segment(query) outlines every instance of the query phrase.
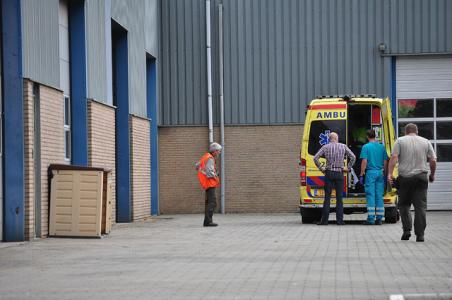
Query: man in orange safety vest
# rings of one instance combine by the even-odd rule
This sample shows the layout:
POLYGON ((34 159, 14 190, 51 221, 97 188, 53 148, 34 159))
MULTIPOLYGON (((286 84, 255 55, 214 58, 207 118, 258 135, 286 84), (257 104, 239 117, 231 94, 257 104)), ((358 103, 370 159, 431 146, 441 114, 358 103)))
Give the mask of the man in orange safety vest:
POLYGON ((196 168, 198 172, 197 176, 203 189, 206 191, 205 206, 205 210, 204 227, 211 227, 218 225, 212 221, 213 213, 216 206, 216 195, 215 193, 216 187, 220 185, 220 180, 216 168, 216 163, 215 158, 221 153, 222 147, 220 144, 214 142, 210 144, 209 148, 209 152, 205 153, 201 158, 196 164, 196 168))

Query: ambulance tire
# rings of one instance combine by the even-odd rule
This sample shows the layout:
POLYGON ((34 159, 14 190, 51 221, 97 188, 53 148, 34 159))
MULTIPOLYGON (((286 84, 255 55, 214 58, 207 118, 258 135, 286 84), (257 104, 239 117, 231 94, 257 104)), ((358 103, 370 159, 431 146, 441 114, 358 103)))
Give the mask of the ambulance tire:
POLYGON ((390 207, 385 209, 385 223, 397 223, 397 222, 400 218, 399 212, 397 208, 395 207, 390 207))
POLYGON ((320 221, 321 217, 321 211, 320 209, 310 208, 300 208, 300 211, 303 225, 304 224, 311 224, 320 221))

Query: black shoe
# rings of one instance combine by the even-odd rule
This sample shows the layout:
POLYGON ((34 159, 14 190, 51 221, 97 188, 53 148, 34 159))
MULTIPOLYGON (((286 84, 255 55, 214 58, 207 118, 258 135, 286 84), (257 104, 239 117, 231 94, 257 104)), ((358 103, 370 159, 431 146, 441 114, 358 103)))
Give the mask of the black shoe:
POLYGON ((204 227, 214 227, 218 226, 218 224, 211 222, 213 223, 204 224, 204 227))
POLYGON ((317 222, 317 225, 328 225, 328 223, 322 222, 317 222))
POLYGON ((411 233, 409 232, 404 232, 401 238, 401 240, 409 240, 411 236, 411 233))
POLYGON ((344 223, 346 222, 340 221, 342 222, 337 222, 337 225, 341 225, 341 226, 346 224, 344 223))
POLYGON ((375 225, 375 223, 373 222, 371 222, 367 220, 364 222, 363 221, 363 225, 375 225))
POLYGON ((375 221, 375 225, 382 225, 382 221, 383 220, 379 219, 375 221))
POLYGON ((416 242, 424 242, 424 236, 417 236, 416 238, 416 242))

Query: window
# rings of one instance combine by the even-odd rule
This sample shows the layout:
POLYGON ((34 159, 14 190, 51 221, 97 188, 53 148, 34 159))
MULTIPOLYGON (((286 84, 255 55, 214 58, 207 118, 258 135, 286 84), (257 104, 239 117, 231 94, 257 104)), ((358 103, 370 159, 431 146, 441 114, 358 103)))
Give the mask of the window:
POLYGON ((416 118, 433 117, 433 103, 432 99, 400 99, 398 102, 398 118, 416 118))
POLYGON ((452 118, 452 98, 450 99, 437 99, 437 117, 447 117, 452 118))
POLYGON ((325 121, 313 121, 311 124, 309 137, 308 154, 315 155, 321 147, 329 142, 328 135, 331 132, 336 132, 339 136, 339 142, 346 144, 346 120, 327 120, 325 121))
POLYGON ((398 122, 398 127, 399 137, 404 135, 404 127, 409 123, 415 123, 418 127, 418 134, 423 137, 427 139, 432 140, 434 139, 434 122, 418 122, 411 121, 407 122, 398 122))
POLYGON ((70 103, 70 99, 68 96, 64 96, 64 136, 65 160, 70 162, 71 158, 71 120, 70 115, 71 117, 70 103))
POLYGON ((404 136, 404 126, 409 123, 415 123, 418 127, 419 135, 430 140, 436 152, 439 162, 452 162, 452 98, 434 98, 430 99, 399 99, 397 100, 398 132, 398 136, 404 136))

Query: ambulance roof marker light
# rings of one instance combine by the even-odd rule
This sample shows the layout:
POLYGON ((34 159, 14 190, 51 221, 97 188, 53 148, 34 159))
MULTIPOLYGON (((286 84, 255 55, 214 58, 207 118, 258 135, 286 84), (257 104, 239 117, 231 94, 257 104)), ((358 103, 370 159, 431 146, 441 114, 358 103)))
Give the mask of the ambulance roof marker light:
POLYGON ((348 102, 352 99, 347 95, 343 96, 342 99, 346 102, 348 102))

